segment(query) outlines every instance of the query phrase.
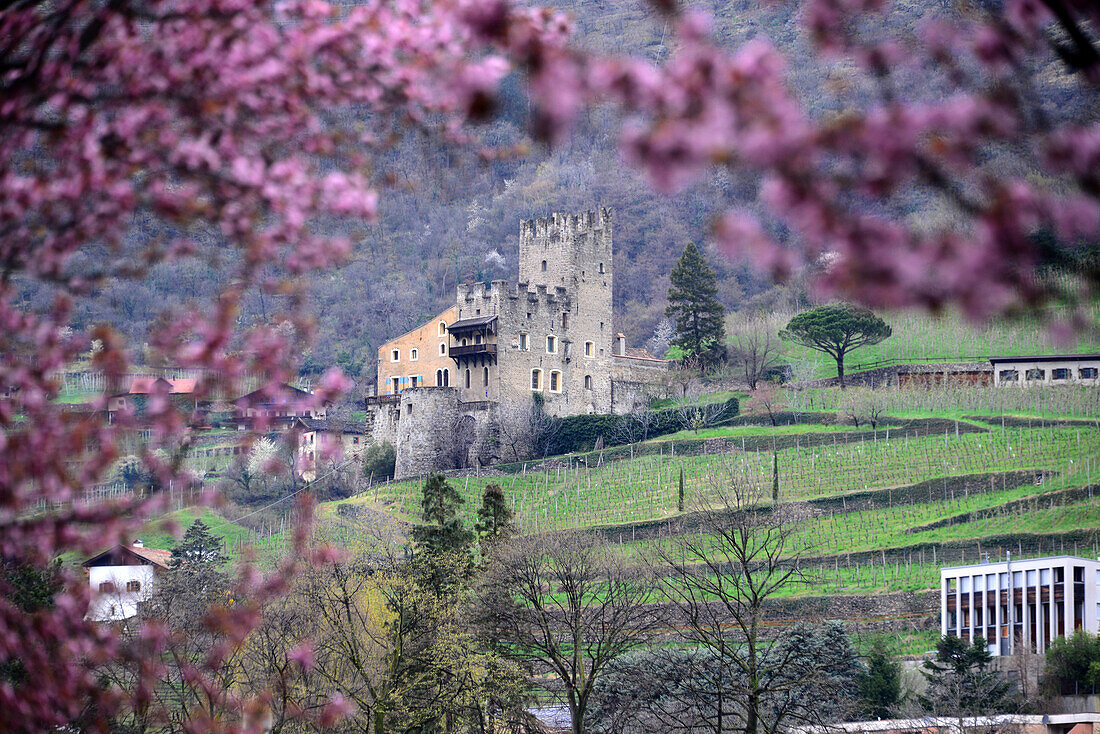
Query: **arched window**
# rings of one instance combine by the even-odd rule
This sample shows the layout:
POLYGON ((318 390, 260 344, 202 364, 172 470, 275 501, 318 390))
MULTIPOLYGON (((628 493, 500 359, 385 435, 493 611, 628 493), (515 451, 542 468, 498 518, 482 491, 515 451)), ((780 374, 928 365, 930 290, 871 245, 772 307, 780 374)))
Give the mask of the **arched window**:
POLYGON ((595 349, 594 348, 594 343, 590 341, 586 341, 584 344, 584 356, 589 357, 594 356, 595 349))
POLYGON ((542 370, 537 368, 531 370, 531 389, 537 391, 542 389, 542 370))
POLYGON ((547 262, 548 261, 545 260, 541 261, 541 271, 546 272, 547 270, 547 262))
POLYGON ((604 263, 600 261, 599 266, 599 272, 600 274, 604 274, 604 263))
POLYGON ((489 384, 489 369, 487 365, 483 369, 483 383, 486 388, 489 384))
POLYGON ((446 333, 447 326, 446 322, 442 321, 438 323, 438 336, 445 336, 447 332, 446 333))
POLYGON ((584 389, 588 390, 592 390, 592 375, 584 375, 584 389))
POLYGON ((443 386, 449 386, 449 369, 444 369, 443 374, 443 386))
POLYGON ((468 389, 471 385, 471 372, 468 367, 465 371, 465 387, 468 389))
POLYGON ((461 341, 461 346, 467 346, 468 342, 466 338, 463 338, 461 341))
POLYGON ((437 370, 436 373, 436 383, 435 381, 436 386, 443 386, 443 370, 437 370))
POLYGON ((441 342, 439 345, 439 353, 442 357, 446 355, 446 343, 441 342))
POLYGON ((410 361, 417 361, 418 359, 418 349, 414 348, 410 350, 410 361))
POLYGON ((561 373, 555 369, 550 372, 550 379, 549 388, 551 392, 561 392, 561 373))

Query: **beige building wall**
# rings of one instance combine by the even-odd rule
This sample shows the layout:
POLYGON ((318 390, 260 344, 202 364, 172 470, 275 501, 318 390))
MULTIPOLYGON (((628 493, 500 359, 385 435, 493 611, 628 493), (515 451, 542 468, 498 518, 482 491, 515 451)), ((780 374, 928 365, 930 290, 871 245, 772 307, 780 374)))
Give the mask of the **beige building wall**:
POLYGON ((457 308, 452 306, 441 313, 428 322, 386 343, 379 348, 377 362, 377 395, 396 395, 406 388, 414 387, 454 385, 455 365, 449 354, 449 341, 447 327, 456 320, 457 308))

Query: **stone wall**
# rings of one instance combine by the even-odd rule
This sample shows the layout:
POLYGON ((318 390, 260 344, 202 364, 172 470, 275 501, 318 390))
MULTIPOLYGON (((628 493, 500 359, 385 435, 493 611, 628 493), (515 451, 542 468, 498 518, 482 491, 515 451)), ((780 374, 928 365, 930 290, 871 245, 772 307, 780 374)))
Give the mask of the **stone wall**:
MULTIPOLYGON (((896 386, 916 386, 929 387, 934 385, 947 383, 992 385, 992 366, 987 362, 960 362, 958 363, 939 363, 892 365, 874 369, 845 374, 845 384, 851 386, 862 386, 874 388, 896 386)), ((839 378, 834 377, 795 383, 793 387, 804 388, 833 387, 839 385, 839 378)))

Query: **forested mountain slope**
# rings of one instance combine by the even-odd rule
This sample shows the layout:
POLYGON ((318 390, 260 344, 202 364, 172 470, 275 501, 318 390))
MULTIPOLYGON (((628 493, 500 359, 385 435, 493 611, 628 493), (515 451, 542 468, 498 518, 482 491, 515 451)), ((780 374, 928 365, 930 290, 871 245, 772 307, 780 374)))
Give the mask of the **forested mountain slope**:
MULTIPOLYGON (((400 141, 376 176, 402 182, 382 200, 380 221, 350 233, 357 246, 349 264, 316 278, 309 289, 318 326, 314 348, 304 356, 303 371, 316 372, 335 362, 363 383, 371 379, 377 346, 444 308, 452 300, 456 281, 516 277, 519 220, 550 213, 608 206, 615 210, 615 304, 621 327, 635 345, 645 342, 663 315, 669 271, 687 241, 706 242, 712 215, 735 203, 754 209, 759 181, 749 176, 737 178, 723 171, 671 198, 658 196, 635 174, 620 163, 616 139, 619 121, 602 109, 588 114, 571 140, 551 152, 531 141, 524 132, 527 113, 520 79, 509 79, 500 116, 480 131, 487 144, 520 147, 525 153, 491 162, 455 158, 448 152, 430 148, 413 134, 400 141)), ((762 37, 781 48, 789 60, 789 82, 811 111, 824 115, 842 113, 844 104, 865 98, 872 90, 852 89, 852 78, 844 64, 823 66, 810 54, 798 20, 798 4, 712 0, 693 4, 715 16, 714 35, 729 47, 762 37)), ((149 326, 164 305, 183 308, 190 299, 211 296, 219 285, 217 264, 185 260, 158 266, 142 284, 105 282, 77 307, 75 327, 106 320, 125 332, 136 346, 146 341, 149 326)), ((578 43, 608 53, 639 53, 658 61, 668 56, 669 29, 646 2, 559 0, 553 4, 575 16, 578 43)), ((709 257, 719 270, 720 298, 728 308, 742 307, 755 299, 769 307, 778 295, 751 268, 710 250, 709 257)), ((943 3, 926 4, 903 0, 884 13, 885 27, 867 26, 867 34, 904 34, 935 14, 958 12, 943 3)), ((1038 75, 1045 108, 1058 115, 1080 115, 1070 81, 1055 69, 1042 69, 1038 75)), ((253 291, 244 301, 241 324, 279 319, 280 297, 253 291)), ((936 216, 936 203, 915 195, 896 204, 901 215, 936 216)), ((166 234, 163 224, 146 220, 134 224, 134 242, 166 234)), ((51 296, 41 285, 27 285, 25 296, 28 306, 46 308, 51 296)), ((997 166, 1026 172, 1028 164, 1009 151, 996 151, 997 166)), ((917 79, 894 79, 901 95, 917 89, 917 79)), ((921 78, 921 95, 936 95, 935 79, 921 78)), ((98 265, 90 256, 72 267, 92 269, 98 265)))

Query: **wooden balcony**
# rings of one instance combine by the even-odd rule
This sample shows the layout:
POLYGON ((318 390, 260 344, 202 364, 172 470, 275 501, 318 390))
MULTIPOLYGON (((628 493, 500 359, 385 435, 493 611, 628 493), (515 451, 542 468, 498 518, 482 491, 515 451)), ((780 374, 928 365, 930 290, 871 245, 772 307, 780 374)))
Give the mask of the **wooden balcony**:
POLYGON ((487 356, 495 357, 497 353, 497 344, 493 343, 484 343, 462 346, 454 346, 450 347, 449 354, 453 359, 487 356))

